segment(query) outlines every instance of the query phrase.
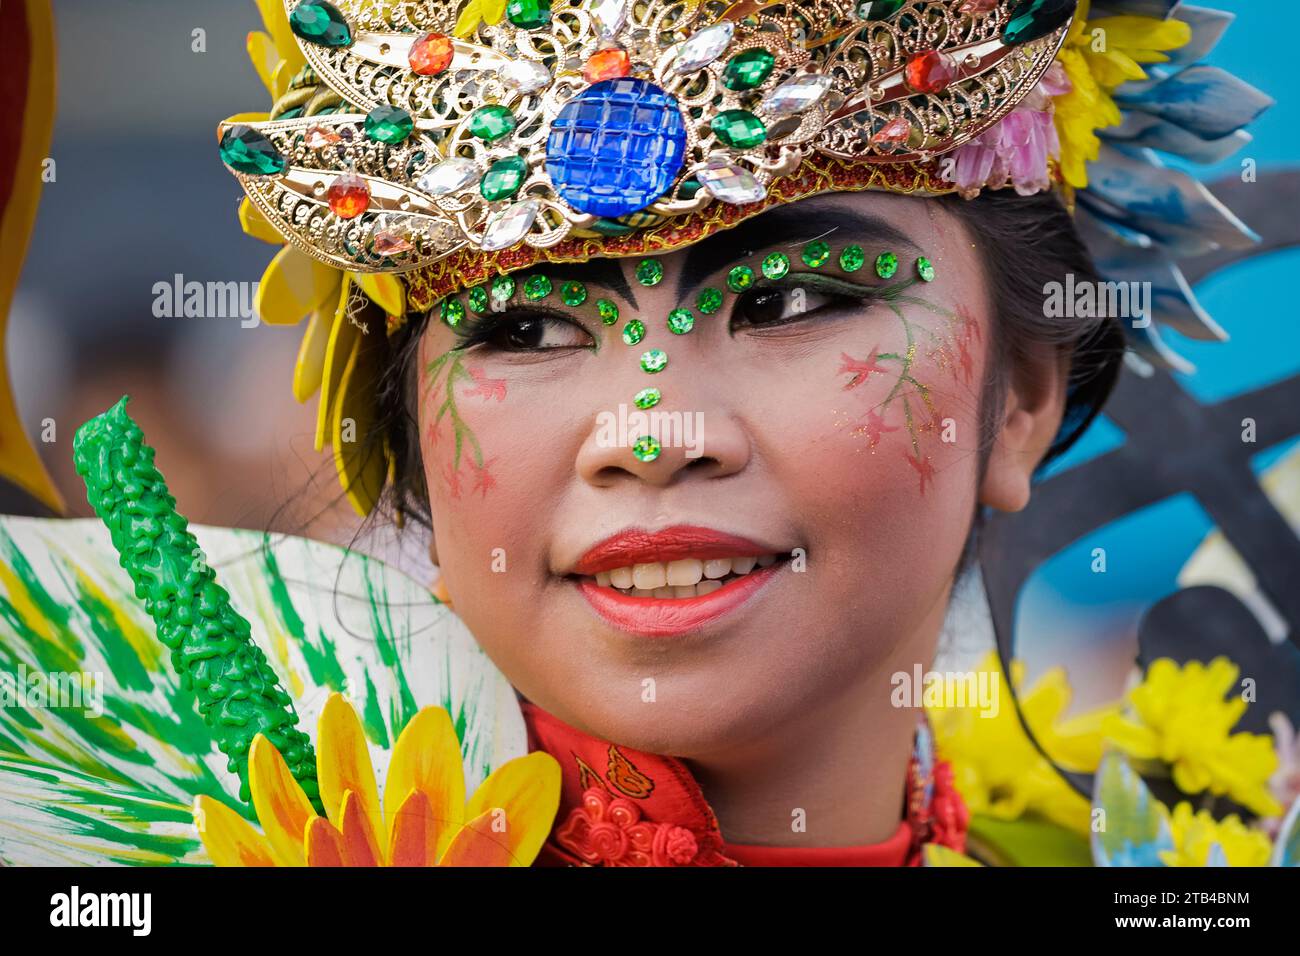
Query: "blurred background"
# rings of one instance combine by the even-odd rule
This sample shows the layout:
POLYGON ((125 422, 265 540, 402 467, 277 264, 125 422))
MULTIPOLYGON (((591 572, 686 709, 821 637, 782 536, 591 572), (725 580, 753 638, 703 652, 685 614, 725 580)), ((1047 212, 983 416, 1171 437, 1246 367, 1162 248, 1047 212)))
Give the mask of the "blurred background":
MULTIPOLYGON (((233 113, 267 108, 267 97, 245 53, 245 36, 261 24, 252 0, 55 0, 60 81, 53 152, 57 176, 44 190, 37 226, 11 317, 8 356, 20 412, 30 435, 39 436, 47 419, 57 424, 56 440, 37 445, 74 515, 90 514, 70 460, 75 427, 127 393, 184 513, 201 523, 291 532, 346 544, 358 534, 358 520, 338 495, 331 462, 311 447, 315 405, 298 406, 289 391, 300 328, 243 327, 239 318, 157 318, 152 310, 157 282, 257 282, 275 249, 241 233, 236 214, 242 191, 217 158, 215 123, 233 113)), ((1227 587, 1273 651, 1285 646, 1291 629, 1259 596, 1254 578, 1194 492, 1171 494, 1043 550, 1025 573, 989 583, 995 621, 1033 678, 1055 663, 1068 663, 1084 699, 1112 696, 1121 672, 1131 667, 1139 631, 1173 594, 1199 583, 1227 587), (1110 555, 1108 574, 1090 572, 1091 555, 1100 546, 1110 555)), ((1232 338, 1226 344, 1193 342, 1168 332, 1172 346, 1199 366, 1197 374, 1172 376, 1179 400, 1205 407, 1251 395, 1300 374, 1300 316, 1292 284, 1300 273, 1300 248, 1268 251, 1227 268, 1204 271, 1195 291, 1232 338)), ((1219 166, 1188 169, 1208 184, 1240 183, 1242 159, 1254 160, 1262 176, 1300 167, 1300 106, 1289 60, 1272 42, 1296 16, 1292 0, 1213 0, 1239 18, 1208 59, 1273 96, 1279 102, 1252 126, 1255 141, 1219 166)), ((1263 513, 1264 526, 1300 528, 1300 446, 1293 436, 1258 448, 1250 464, 1275 510, 1263 513)), ((1127 398, 1128 424, 1106 415, 1051 473, 1054 482, 1122 448, 1142 418, 1156 431, 1171 410, 1155 392, 1127 398)), ((421 541, 381 534, 360 545, 424 575, 421 541)), ((1011 531, 1051 527, 1063 506, 1046 496, 1011 531)), ((1300 221, 1294 188, 1269 194, 1274 211, 1300 221)), ((1174 634, 1189 612, 1185 606, 1161 625, 1174 634)), ((1300 566, 1287 569, 1300 593, 1300 566)), ((1235 635, 1219 631, 1215 638, 1227 646, 1235 635)), ((1005 554, 1019 547, 1010 531, 1005 554)))

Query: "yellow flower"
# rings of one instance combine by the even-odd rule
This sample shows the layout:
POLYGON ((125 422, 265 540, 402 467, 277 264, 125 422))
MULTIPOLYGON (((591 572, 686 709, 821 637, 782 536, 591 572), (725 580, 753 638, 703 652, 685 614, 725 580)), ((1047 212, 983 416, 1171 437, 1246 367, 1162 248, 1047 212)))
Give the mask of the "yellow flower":
POLYGON ((1195 867, 1207 866, 1211 845, 1216 843, 1222 848, 1229 867, 1256 867, 1268 865, 1271 850, 1269 838, 1264 833, 1247 828, 1236 815, 1230 815, 1221 821, 1216 821, 1208 811, 1203 810, 1194 814, 1190 803, 1182 802, 1176 806, 1169 819, 1174 845, 1174 851, 1161 851, 1159 855, 1166 866, 1195 867))
POLYGON ((508 0, 472 0, 466 6, 458 19, 453 31, 455 36, 463 38, 473 34, 478 28, 481 22, 490 25, 495 25, 503 20, 508 0))
POLYGON ((195 799, 194 821, 211 860, 219 866, 529 866, 549 833, 559 806, 560 766, 550 755, 539 751, 511 760, 494 771, 467 802, 459 742, 449 716, 442 707, 425 707, 403 729, 394 748, 381 804, 362 725, 351 705, 337 693, 326 702, 318 727, 318 777, 326 818, 318 816, 276 748, 259 733, 249 753, 249 785, 263 836, 232 809, 205 795, 195 799))
MULTIPOLYGON (((1089 832, 1089 802, 1071 787, 1034 746, 1019 722, 1008 694, 1003 696, 996 715, 985 718, 977 707, 928 707, 940 755, 952 763, 955 784, 972 813, 1009 821, 1031 813, 1085 835, 1089 832)), ((1021 711, 1047 750, 1067 769, 1089 770, 1095 768, 1101 753, 1100 729, 1105 711, 1061 722, 1060 716, 1069 704, 1070 687, 1059 667, 1045 675, 1020 697, 1021 711)), ((1005 684, 996 654, 989 653, 977 670, 998 674, 1000 688, 1005 684)), ((1019 689, 1023 683, 1023 666, 1013 661, 1013 683, 1019 689)))
POLYGON ((1239 669, 1226 658, 1218 657, 1207 666, 1194 661, 1181 668, 1169 658, 1154 660, 1141 684, 1128 693, 1129 713, 1108 718, 1103 729, 1113 744, 1138 760, 1157 760, 1171 766, 1174 783, 1185 793, 1194 794, 1207 790, 1214 795, 1225 795, 1263 817, 1281 814, 1282 808, 1269 792, 1268 782, 1278 763, 1270 736, 1247 733, 1230 734, 1248 705, 1240 695, 1225 697, 1237 682, 1239 669))
POLYGON ((1147 74, 1140 64, 1165 62, 1169 59, 1163 51, 1179 48, 1191 40, 1191 27, 1177 18, 1166 20, 1142 16, 1115 16, 1088 21, 1090 0, 1081 0, 1076 16, 1058 57, 1072 84, 1072 91, 1054 99, 1055 120, 1061 143, 1061 169, 1066 182, 1077 189, 1088 185, 1085 163, 1098 157, 1101 144, 1095 130, 1121 124, 1122 116, 1110 93, 1124 82, 1146 80, 1147 74))

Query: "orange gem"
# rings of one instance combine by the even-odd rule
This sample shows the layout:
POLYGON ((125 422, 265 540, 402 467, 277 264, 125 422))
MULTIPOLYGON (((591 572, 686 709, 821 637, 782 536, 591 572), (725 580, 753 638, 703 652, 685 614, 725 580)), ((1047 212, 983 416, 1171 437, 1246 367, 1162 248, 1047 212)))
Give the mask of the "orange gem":
POLYGON ((367 182, 356 174, 350 173, 338 177, 328 189, 327 196, 330 209, 338 217, 344 219, 353 219, 365 212, 369 206, 371 195, 367 182))
POLYGON ((454 56, 453 40, 445 35, 434 32, 430 32, 417 39, 410 49, 408 56, 412 70, 419 75, 435 75, 447 69, 454 56))
POLYGON ((584 78, 590 83, 627 76, 631 69, 630 56, 626 50, 618 47, 612 47, 595 52, 588 60, 584 67, 584 78))

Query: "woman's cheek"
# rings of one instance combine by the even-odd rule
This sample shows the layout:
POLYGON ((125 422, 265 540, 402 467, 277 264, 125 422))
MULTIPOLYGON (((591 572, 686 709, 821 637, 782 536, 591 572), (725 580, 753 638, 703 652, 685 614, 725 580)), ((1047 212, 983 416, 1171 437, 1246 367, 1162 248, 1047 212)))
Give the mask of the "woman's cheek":
POLYGON ((465 352, 451 350, 426 363, 422 378, 420 427, 426 474, 431 497, 457 502, 469 499, 486 500, 498 492, 502 478, 501 425, 508 422, 505 414, 509 393, 509 380, 500 373, 490 373, 465 352))

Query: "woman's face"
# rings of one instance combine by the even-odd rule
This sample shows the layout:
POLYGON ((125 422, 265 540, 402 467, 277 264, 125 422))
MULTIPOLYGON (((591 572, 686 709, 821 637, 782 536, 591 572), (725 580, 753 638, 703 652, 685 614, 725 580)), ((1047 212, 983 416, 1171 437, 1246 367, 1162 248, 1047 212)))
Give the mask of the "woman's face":
POLYGON ((698 759, 758 740, 839 694, 889 694, 891 673, 929 663, 977 496, 980 396, 989 323, 986 289, 973 240, 938 202, 885 195, 839 193, 783 206, 689 248, 656 258, 663 279, 651 286, 638 280, 638 258, 521 271, 508 310, 476 315, 462 292, 467 319, 458 330, 432 320, 421 344, 420 428, 438 560, 455 607, 495 663, 527 698, 580 730, 638 749, 698 759), (728 277, 736 266, 750 266, 758 280, 748 292, 729 291, 728 277), (788 276, 764 280, 763 260, 778 251, 790 257, 788 276), (659 457, 643 461, 629 445, 650 432, 661 438, 659 457), (830 247, 825 263, 813 269, 802 258, 806 245, 820 238, 830 247), (534 274, 552 279, 550 295, 531 301, 524 288, 534 274), (673 309, 689 309, 694 329, 677 335, 668 326, 673 309), (653 348, 667 353, 667 366, 652 375, 640 359, 653 348), (697 301, 705 288, 722 292, 720 308, 704 315, 697 301), (575 279, 587 289, 583 304, 567 305, 562 287, 575 279), (845 272, 840 253, 859 246, 866 265, 845 272), (644 413, 633 399, 649 387, 660 390, 659 403, 644 413), (624 331, 633 318, 645 324, 644 340, 626 345, 624 331), (896 254, 897 273, 879 277, 877 255, 896 254), (604 324, 597 300, 617 305, 618 321, 604 324), (933 282, 917 281, 920 256, 933 263, 933 282))

